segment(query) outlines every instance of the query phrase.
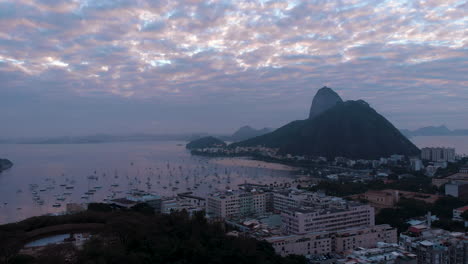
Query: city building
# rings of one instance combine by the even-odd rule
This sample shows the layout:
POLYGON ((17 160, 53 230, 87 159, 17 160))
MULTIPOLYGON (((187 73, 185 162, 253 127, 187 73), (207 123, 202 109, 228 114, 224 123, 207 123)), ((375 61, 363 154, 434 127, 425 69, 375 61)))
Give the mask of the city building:
POLYGON ((307 194, 308 192, 290 189, 274 191, 272 193, 273 205, 273 209, 278 212, 282 212, 287 210, 290 208, 297 208, 301 206, 303 202, 303 201, 307 200, 308 195, 307 194))
POLYGON ((428 165, 425 170, 425 175, 429 177, 434 177, 436 175, 437 171, 440 167, 432 165, 428 165))
POLYGON ((451 196, 464 200, 468 200, 468 182, 462 181, 452 181, 446 184, 445 185, 445 194, 451 196))
POLYGON ((344 264, 369 264, 373 263, 378 264, 417 264, 417 256, 414 254, 406 251, 401 248, 398 244, 394 244, 382 242, 378 242, 376 248, 366 248, 360 247, 354 250, 343 258, 338 259, 337 263, 344 264))
POLYGON ((180 208, 179 203, 176 197, 166 197, 161 199, 160 213, 165 214, 170 214, 171 212, 175 212, 180 210, 180 208))
POLYGON ((334 258, 327 255, 343 252, 361 247, 369 248, 376 247, 378 242, 397 243, 397 230, 388 225, 375 225, 375 214, 372 206, 354 201, 348 201, 341 198, 329 196, 319 193, 295 189, 275 188, 263 188, 256 186, 244 184, 241 190, 218 193, 213 193, 206 198, 206 211, 208 216, 214 219, 224 219, 226 223, 245 235, 270 242, 278 254, 285 255, 294 254, 307 255, 317 263, 323 260, 329 263, 333 263, 334 258))
POLYGON ((446 161, 436 161, 438 162, 433 162, 433 166, 444 169, 447 168, 448 164, 448 162, 446 161))
POLYGON ((418 259, 418 264, 449 264, 468 263, 468 238, 465 233, 453 232, 440 229, 432 229, 427 226, 418 226, 410 228, 407 232, 400 234, 399 245, 403 247, 403 249, 417 255, 418 259))
POLYGON ((333 200, 331 202, 324 199, 312 205, 304 206, 300 208, 291 208, 281 213, 282 219, 282 227, 285 232, 291 234, 304 234, 312 232, 329 231, 336 231, 351 228, 373 226, 375 221, 374 212, 374 208, 367 204, 363 204, 352 201, 345 201, 339 198, 333 197, 335 198, 326 197, 333 200))
POLYGON ((434 147, 427 147, 421 149, 421 157, 423 160, 434 161, 436 162, 441 161, 454 162, 455 160, 455 150, 454 148, 434 147))
POLYGON ((404 155, 400 155, 394 154, 395 155, 391 155, 389 159, 390 160, 394 162, 403 161, 405 157, 404 155))
POLYGON ((222 218, 224 219, 239 218, 251 215, 260 215, 266 213, 267 201, 267 195, 266 193, 253 190, 251 191, 237 190, 235 191, 228 191, 220 193, 214 193, 207 197, 206 202, 206 212, 209 217, 222 218))
POLYGON ((396 190, 392 189, 386 189, 384 190, 370 190, 364 193, 360 194, 352 195, 351 198, 358 200, 368 200, 369 204, 377 209, 386 208, 391 208, 395 206, 399 202, 401 198, 421 200, 427 203, 433 203, 441 197, 439 195, 413 192, 396 190))
POLYGON ((468 211, 468 205, 459 208, 453 209, 453 215, 452 220, 455 221, 463 222, 465 223, 465 227, 468 226, 468 221, 465 220, 462 215, 463 215, 464 212, 468 211))
POLYGON ((264 239, 271 243, 276 253, 285 256, 292 254, 304 255, 317 254, 340 253, 360 247, 371 248, 376 247, 378 242, 397 243, 397 230, 387 225, 380 225, 376 226, 354 228, 332 232, 323 231, 304 234, 295 234, 283 236, 274 236, 264 239))
POLYGON ((468 183, 468 173, 459 172, 444 178, 436 178, 432 179, 432 184, 438 187, 439 187, 451 181, 466 182, 468 183))
POLYGON ((129 208, 139 203, 133 200, 128 199, 124 197, 125 198, 118 198, 110 200, 108 203, 115 206, 123 208, 129 208))
POLYGON ((461 173, 468 174, 468 166, 462 166, 459 171, 461 173))
POLYGON ((414 159, 410 159, 411 170, 412 169, 414 171, 421 171, 424 167, 424 166, 421 160, 416 158, 412 158, 414 159))
POLYGON ((363 200, 367 200, 371 206, 372 206, 378 209, 385 208, 391 208, 393 207, 399 202, 400 198, 399 191, 397 190, 370 190, 364 193, 352 196, 353 199, 363 200))
POLYGON ((185 204, 189 204, 193 206, 198 207, 205 208, 206 206, 206 199, 202 197, 194 195, 190 192, 186 192, 188 193, 181 193, 177 194, 178 200, 185 204))

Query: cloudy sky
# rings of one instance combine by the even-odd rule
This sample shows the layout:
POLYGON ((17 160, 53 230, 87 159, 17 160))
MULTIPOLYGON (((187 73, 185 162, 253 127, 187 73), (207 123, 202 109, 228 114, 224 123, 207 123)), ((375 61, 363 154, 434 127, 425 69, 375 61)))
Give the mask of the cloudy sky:
POLYGON ((131 0, 0 0, 0 137, 78 135, 98 133, 134 133, 231 132, 242 125, 249 124, 255 127, 278 127, 292 120, 306 118, 313 95, 324 84, 333 88, 345 99, 364 99, 399 128, 416 128, 421 126, 445 124, 451 128, 468 128, 468 58, 467 1, 437 0, 359 1, 355 0, 317 1, 207 1, 189 0, 181 1, 131 0))

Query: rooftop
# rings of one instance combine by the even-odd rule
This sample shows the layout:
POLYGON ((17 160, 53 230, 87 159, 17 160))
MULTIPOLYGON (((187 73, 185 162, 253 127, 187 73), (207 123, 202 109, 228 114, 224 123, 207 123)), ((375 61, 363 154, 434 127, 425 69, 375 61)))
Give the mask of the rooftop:
POLYGON ((458 208, 454 209, 461 212, 464 212, 468 210, 468 205, 458 208))

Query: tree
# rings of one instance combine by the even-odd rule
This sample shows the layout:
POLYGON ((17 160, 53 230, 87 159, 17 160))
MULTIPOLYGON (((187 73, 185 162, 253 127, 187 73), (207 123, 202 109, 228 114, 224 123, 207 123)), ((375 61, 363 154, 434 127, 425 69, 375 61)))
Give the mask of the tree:
POLYGON ((17 253, 23 246, 23 242, 25 237, 25 233, 20 231, 0 231, 0 263, 4 263, 8 264, 17 253))
POLYGON ((88 204, 88 210, 90 211, 105 212, 109 212, 113 210, 111 206, 109 204, 101 203, 92 203, 88 204))
POLYGON ((431 209, 431 212, 435 215, 446 218, 452 218, 453 210, 462 206, 465 205, 465 202, 457 198, 449 196, 445 197, 443 197, 437 200, 434 204, 431 209))
POLYGON ((466 221, 468 221, 468 210, 467 210, 465 211, 461 214, 461 217, 466 221))
POLYGON ((155 213, 155 209, 148 204, 146 203, 139 203, 129 208, 132 210, 136 212, 138 212, 147 215, 154 215, 155 213))

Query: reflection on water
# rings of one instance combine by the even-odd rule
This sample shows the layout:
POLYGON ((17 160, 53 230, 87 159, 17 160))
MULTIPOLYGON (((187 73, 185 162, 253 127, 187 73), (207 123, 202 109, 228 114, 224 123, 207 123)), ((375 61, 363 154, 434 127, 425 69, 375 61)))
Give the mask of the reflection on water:
POLYGON ((0 223, 12 222, 32 216, 54 212, 65 211, 65 203, 95 202, 125 196, 127 191, 136 188, 167 196, 188 191, 201 195, 212 191, 233 188, 246 181, 262 184, 290 182, 292 175, 287 166, 241 159, 215 159, 193 156, 182 146, 178 146, 179 142, 130 142, 124 143, 90 144, 25 145, 9 144, 0 145, 0 157, 8 158, 14 162, 13 168, 0 174, 0 223))
POLYGON ((31 247, 45 246, 51 244, 62 242, 66 239, 70 237, 70 234, 60 234, 62 235, 57 235, 44 238, 36 240, 25 245, 26 248, 31 247))

